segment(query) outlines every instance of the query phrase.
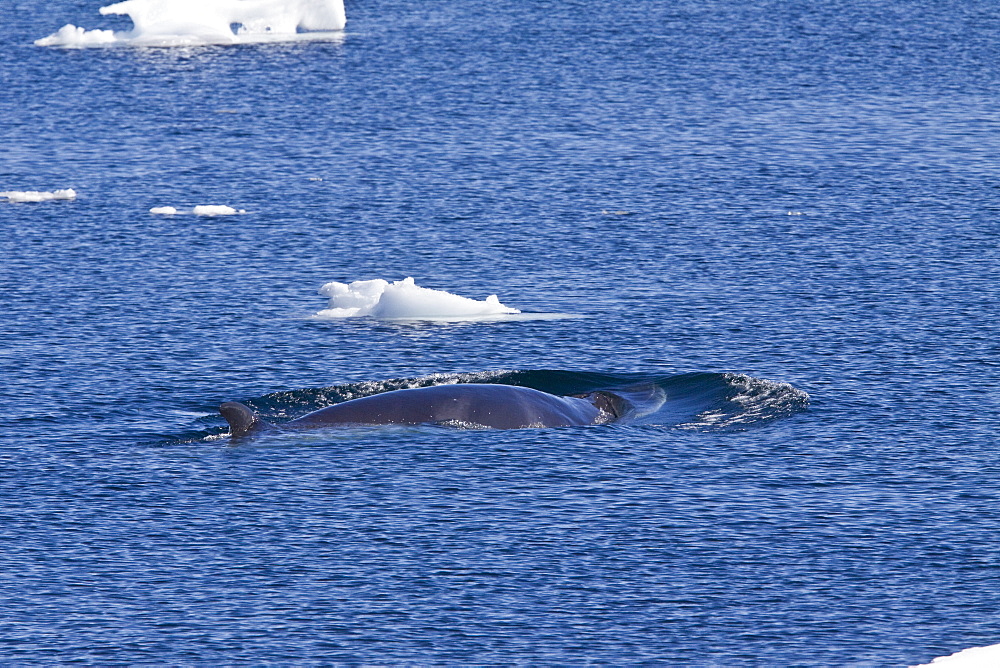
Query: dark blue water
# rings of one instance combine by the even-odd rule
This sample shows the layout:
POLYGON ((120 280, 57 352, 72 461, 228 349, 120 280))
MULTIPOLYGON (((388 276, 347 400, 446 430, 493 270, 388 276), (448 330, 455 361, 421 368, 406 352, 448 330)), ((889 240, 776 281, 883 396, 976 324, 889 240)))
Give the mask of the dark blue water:
POLYGON ((348 32, 341 42, 171 49, 45 49, 31 43, 63 26, 128 27, 96 13, 99 2, 5 0, 0 41, 0 191, 75 188, 77 200, 0 205, 0 655, 2 663, 311 664, 436 664, 905 665, 1000 640, 1000 346, 997 335, 1000 270, 1000 13, 991 2, 522 2, 361 0, 347 3, 348 32), (560 393, 630 381, 664 389, 668 401, 642 421, 589 427, 501 431, 389 427, 279 434, 231 444, 216 406, 239 399, 280 420, 363 393, 454 380, 509 382, 560 393), (576 319, 450 324, 311 319, 327 302, 315 292, 326 281, 408 277, 421 285, 533 311, 580 314, 576 319), (224 204, 248 211, 232 217, 153 216, 150 207, 224 204))

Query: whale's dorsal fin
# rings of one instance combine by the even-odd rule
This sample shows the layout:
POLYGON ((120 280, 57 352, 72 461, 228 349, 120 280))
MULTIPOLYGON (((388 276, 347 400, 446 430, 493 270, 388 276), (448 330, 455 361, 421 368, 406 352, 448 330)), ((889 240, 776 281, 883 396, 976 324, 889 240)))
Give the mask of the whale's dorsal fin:
POLYGON ((238 402, 226 402, 221 404, 219 410, 221 414, 227 421, 230 427, 231 435, 235 437, 243 436, 251 431, 262 423, 254 412, 247 406, 238 402))
POLYGON ((607 391, 599 390, 583 396, 589 400, 600 410, 608 415, 614 420, 620 419, 630 408, 629 403, 622 397, 607 391))

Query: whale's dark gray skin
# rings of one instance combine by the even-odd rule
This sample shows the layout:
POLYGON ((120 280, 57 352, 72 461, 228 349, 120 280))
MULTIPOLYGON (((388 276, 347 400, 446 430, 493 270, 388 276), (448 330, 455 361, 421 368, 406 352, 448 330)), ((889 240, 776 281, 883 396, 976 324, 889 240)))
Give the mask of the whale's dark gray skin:
MULTIPOLYGON (((280 429, 304 429, 346 425, 406 425, 458 423, 498 429, 509 429, 599 424, 617 420, 628 410, 628 404, 620 397, 608 392, 598 391, 583 395, 562 397, 525 387, 496 384, 452 384, 392 391, 360 398, 327 407, 281 425, 280 429)), ((231 435, 237 437, 262 430, 278 428, 264 421, 245 405, 235 402, 225 402, 220 407, 220 412, 230 425, 231 435)))

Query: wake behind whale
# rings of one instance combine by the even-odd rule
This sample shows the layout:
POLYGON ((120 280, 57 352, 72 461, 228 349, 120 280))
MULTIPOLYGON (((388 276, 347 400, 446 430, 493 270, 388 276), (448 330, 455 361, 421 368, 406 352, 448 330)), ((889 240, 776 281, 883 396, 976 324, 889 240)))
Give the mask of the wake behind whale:
POLYGON ((808 406, 808 394, 790 385, 739 374, 715 373, 691 373, 665 376, 653 374, 607 374, 552 370, 526 370, 428 376, 359 383, 275 393, 241 403, 227 402, 219 409, 229 424, 231 435, 238 436, 275 429, 307 429, 361 425, 432 425, 463 428, 511 429, 616 424, 665 426, 689 430, 742 430, 795 414, 808 406))

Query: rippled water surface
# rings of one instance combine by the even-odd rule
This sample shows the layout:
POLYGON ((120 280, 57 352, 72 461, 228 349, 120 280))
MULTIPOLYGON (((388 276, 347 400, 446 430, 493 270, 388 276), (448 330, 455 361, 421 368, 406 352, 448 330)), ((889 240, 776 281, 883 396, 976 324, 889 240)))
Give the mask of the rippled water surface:
POLYGON ((1000 282, 1000 11, 987 2, 671 3, 348 1, 348 30, 336 39, 220 47, 59 49, 32 45, 67 23, 126 30, 127 19, 97 15, 100 2, 11 0, 0 38, 0 192, 74 188, 76 199, 0 204, 0 661, 17 664, 460 663, 903 666, 1000 640, 999 288, 1000 282), (663 392, 645 418, 611 425, 506 431, 421 426, 284 432, 232 442, 216 409, 221 401, 242 400, 278 422, 348 398, 401 387, 454 382, 507 382, 563 394, 640 384, 663 392), (326 282, 407 278, 422 286, 563 318, 449 322, 317 319, 326 282), (198 205, 226 205, 244 214, 194 216, 198 205))

